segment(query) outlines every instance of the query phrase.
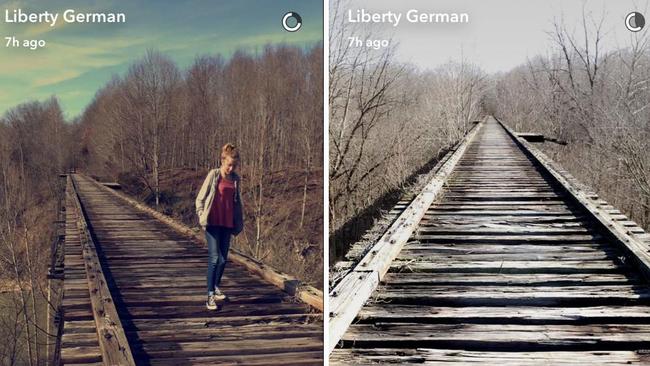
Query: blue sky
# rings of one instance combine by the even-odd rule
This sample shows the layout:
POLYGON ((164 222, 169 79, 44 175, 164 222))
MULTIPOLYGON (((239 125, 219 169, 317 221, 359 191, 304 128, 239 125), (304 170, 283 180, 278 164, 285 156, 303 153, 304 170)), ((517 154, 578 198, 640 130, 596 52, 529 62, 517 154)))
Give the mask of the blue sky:
POLYGON ((238 49, 254 53, 262 50, 265 45, 279 43, 308 47, 323 40, 323 22, 322 1, 307 0, 185 1, 68 1, 0 0, 0 41, 0 115, 18 104, 32 100, 43 100, 54 94, 59 98, 66 117, 71 118, 81 113, 97 91, 115 74, 122 75, 131 63, 143 56, 147 49, 156 49, 169 56, 182 68, 189 66, 197 55, 218 54, 228 57, 238 49), (96 24, 64 23, 61 17, 66 8, 81 13, 112 12, 126 14, 126 24, 96 24), (46 11, 60 14, 55 27, 45 24, 18 24, 5 22, 5 9, 39 13, 46 11), (44 39, 47 44, 43 49, 5 48, 6 36, 14 36, 18 39, 44 39), (303 25, 299 32, 287 33, 281 26, 282 17, 288 10, 301 14, 303 25))

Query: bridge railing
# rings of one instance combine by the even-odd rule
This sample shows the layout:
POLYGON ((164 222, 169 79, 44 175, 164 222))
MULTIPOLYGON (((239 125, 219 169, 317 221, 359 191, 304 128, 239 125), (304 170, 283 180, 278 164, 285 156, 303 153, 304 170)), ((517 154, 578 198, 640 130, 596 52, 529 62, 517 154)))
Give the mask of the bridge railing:
POLYGON ((541 151, 535 148, 524 138, 520 136, 502 121, 495 118, 526 154, 547 174, 560 185, 570 198, 587 212, 600 227, 610 234, 611 238, 634 260, 646 279, 650 280, 650 246, 639 238, 639 234, 646 234, 637 226, 641 232, 636 234, 632 232, 605 210, 602 204, 598 202, 596 194, 586 190, 582 187, 558 165, 541 151))
POLYGON ((104 275, 100 262, 95 243, 87 221, 85 211, 77 192, 74 175, 70 175, 69 187, 73 204, 73 208, 77 214, 77 223, 80 233, 82 252, 88 284, 93 316, 95 322, 103 363, 111 365, 136 365, 124 330, 104 275))
POLYGON ((440 166, 434 175, 421 192, 398 217, 383 235, 364 256, 361 260, 330 292, 329 344, 326 354, 331 353, 360 310, 376 288, 388 270, 392 261, 399 253, 424 215, 427 209, 442 190, 444 184, 482 126, 482 123, 476 123, 465 136, 448 154, 444 159, 439 162, 440 166))

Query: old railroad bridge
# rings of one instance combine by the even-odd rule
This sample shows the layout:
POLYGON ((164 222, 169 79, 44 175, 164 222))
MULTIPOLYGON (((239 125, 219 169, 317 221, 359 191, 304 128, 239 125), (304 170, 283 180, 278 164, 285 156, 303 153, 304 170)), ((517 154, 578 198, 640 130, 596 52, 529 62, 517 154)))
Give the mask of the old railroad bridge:
POLYGON ((493 117, 488 117, 473 127, 463 141, 436 166, 434 176, 420 194, 395 206, 393 224, 376 243, 366 250, 352 250, 347 263, 343 263, 344 274, 330 292, 329 344, 330 364, 407 363, 479 363, 503 365, 555 364, 650 364, 650 276, 650 237, 633 222, 581 185, 522 137, 493 117))
POLYGON ((246 256, 231 248, 228 265, 222 281, 222 288, 229 298, 216 312, 205 308, 205 274, 207 262, 207 250, 202 236, 187 227, 82 174, 68 174, 65 201, 60 212, 60 245, 53 245, 49 292, 51 306, 49 332, 58 335, 48 350, 48 358, 52 365, 209 365, 217 363, 257 365, 299 365, 323 363, 323 301, 321 292, 246 256))

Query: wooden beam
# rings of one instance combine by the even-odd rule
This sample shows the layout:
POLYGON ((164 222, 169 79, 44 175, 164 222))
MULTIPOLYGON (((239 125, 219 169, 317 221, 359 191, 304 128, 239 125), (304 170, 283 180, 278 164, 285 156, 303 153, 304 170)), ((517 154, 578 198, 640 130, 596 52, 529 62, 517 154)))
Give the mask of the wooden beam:
POLYGON ((121 185, 119 183, 115 182, 98 182, 102 185, 112 189, 121 189, 121 185))
POLYGON ((477 124, 472 129, 456 147, 454 151, 420 193, 400 215, 381 238, 373 246, 350 273, 345 276, 330 293, 330 309, 328 354, 333 350, 363 306, 375 289, 390 267, 391 263, 399 253, 432 203, 442 190, 443 186, 471 142, 483 124, 477 124))
POLYGON ((544 142, 545 138, 543 134, 527 132, 521 132, 516 135, 522 138, 529 142, 544 142))
MULTIPOLYGON (((229 254, 229 259, 261 277, 268 282, 274 285, 303 302, 323 312, 323 292, 312 286, 303 283, 296 278, 287 274, 281 272, 231 247, 229 254)), ((148 214, 162 222, 177 232, 192 239, 196 239, 205 246, 208 246, 204 237, 197 228, 193 229, 178 221, 151 208, 120 192, 110 189, 88 177, 84 176, 101 189, 110 193, 130 205, 148 214)))
POLYGON ((557 365, 561 364, 582 365, 607 365, 614 366, 647 364, 649 358, 643 351, 614 351, 610 350, 604 351, 527 351, 504 352, 492 351, 469 351, 462 347, 458 349, 413 348, 409 349, 400 348, 364 349, 339 349, 330 359, 329 365, 333 366, 357 364, 376 364, 380 363, 393 365, 406 364, 431 364, 474 365, 478 364, 508 366, 533 365, 557 365))
POLYGON ((102 355, 104 365, 136 365, 124 330, 119 317, 100 263, 95 244, 92 238, 75 185, 75 178, 73 174, 68 180, 69 193, 72 197, 77 215, 84 261, 93 315, 97 330, 98 339, 102 355))
POLYGON ((626 252, 633 257, 646 279, 650 279, 650 256, 648 244, 637 238, 637 234, 632 234, 624 224, 614 218, 614 216, 602 208, 602 204, 598 202, 597 196, 583 190, 565 177, 553 161, 539 150, 532 147, 529 143, 519 136, 504 123, 495 118, 503 127, 515 140, 518 145, 535 161, 540 165, 541 169, 547 173, 559 183, 574 201, 588 211, 591 217, 602 225, 617 241, 626 252))

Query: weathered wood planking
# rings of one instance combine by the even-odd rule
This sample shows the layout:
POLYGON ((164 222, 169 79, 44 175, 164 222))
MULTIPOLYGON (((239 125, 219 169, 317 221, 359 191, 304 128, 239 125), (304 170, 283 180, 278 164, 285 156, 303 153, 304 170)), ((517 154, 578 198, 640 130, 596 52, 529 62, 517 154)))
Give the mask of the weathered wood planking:
POLYGON ((353 270, 344 277, 330 293, 330 317, 328 326, 329 332, 328 353, 333 350, 363 305, 375 289, 390 267, 392 261, 401 250, 427 209, 440 193, 449 176, 480 129, 482 124, 478 124, 456 148, 440 169, 419 194, 399 216, 380 239, 360 261, 353 270))
POLYGON ((453 349, 432 349, 420 348, 411 350, 400 348, 380 348, 376 349, 352 349, 347 353, 334 353, 330 359, 331 364, 349 365, 354 364, 375 364, 379 363, 394 364, 422 364, 433 365, 464 364, 482 364, 508 366, 553 365, 581 366, 588 365, 607 365, 611 366, 634 365, 642 365, 650 363, 650 358, 647 354, 630 351, 566 351, 544 352, 501 352, 469 351, 453 349))
POLYGON ((600 223, 617 241, 637 264, 646 277, 650 280, 650 246, 635 235, 645 233, 636 224, 627 220, 618 220, 605 210, 603 210, 596 194, 590 192, 586 192, 571 180, 566 178, 550 159, 540 151, 534 148, 522 138, 516 136, 516 134, 504 124, 499 121, 499 123, 535 161, 539 164, 540 168, 553 177, 570 196, 581 205, 583 209, 589 213, 594 221, 600 223), (636 228, 636 233, 627 228, 625 224, 636 228))
POLYGON ((540 160, 527 151, 531 146, 507 132, 495 119, 489 119, 464 153, 449 179, 442 199, 430 206, 416 229, 389 267, 389 271, 342 338, 342 346, 331 353, 330 364, 403 363, 474 363, 516 365, 541 364, 647 364, 650 360, 644 350, 650 348, 650 290, 635 254, 635 249, 644 248, 642 230, 582 187, 579 199, 574 198, 575 180, 557 179, 567 173, 546 168, 547 160, 540 160), (593 213, 583 200, 590 200, 599 213, 593 213))
POLYGON ((646 324, 591 324, 587 325, 563 324, 542 325, 500 324, 430 324, 414 323, 376 322, 372 324, 357 324, 348 331, 343 339, 344 343, 361 345, 366 343, 372 346, 380 345, 388 345, 392 347, 402 344, 409 346, 413 345, 429 347, 473 348, 479 350, 501 349, 506 351, 519 349, 536 350, 565 350, 569 349, 590 350, 615 350, 623 348, 646 349, 650 344, 650 325, 646 324))
MULTIPOLYGON (((306 284, 294 277, 268 266, 261 262, 242 253, 235 248, 231 248, 229 252, 229 258, 233 261, 243 266, 252 272, 260 276, 270 283, 280 288, 291 295, 317 309, 323 312, 323 293, 314 287, 306 284)), ((180 222, 153 209, 123 194, 112 189, 107 189, 105 185, 94 181, 89 181, 104 191, 116 197, 143 212, 154 217, 167 225, 174 230, 192 239, 207 245, 204 238, 203 233, 199 233, 180 222)), ((139 224, 136 220, 135 227, 135 233, 125 233, 126 237, 131 238, 137 238, 138 232, 139 224)))
POLYGON ((605 324, 633 324, 650 322, 650 306, 644 305, 613 305, 578 307, 497 306, 488 306, 474 307, 470 306, 456 307, 393 304, 376 304, 364 307, 356 319, 361 323, 396 322, 411 322, 415 319, 422 323, 499 324, 592 324, 598 322, 605 324))
MULTIPOLYGON (((75 174, 78 194, 87 216, 99 253, 101 263, 130 347, 137 364, 163 365, 232 363, 243 364, 322 364, 323 356, 322 314, 251 272, 248 268, 233 261, 226 268, 221 287, 230 299, 221 305, 217 312, 205 309, 206 291, 207 249, 165 223, 132 206, 86 177, 75 174)), ((68 338, 81 345, 86 341, 72 334, 68 338)), ((85 352, 88 347, 79 347, 77 354, 85 352)))
POLYGON ((98 336, 94 320, 85 264, 82 251, 81 233, 78 224, 79 219, 74 196, 74 189, 69 176, 68 178, 65 198, 66 202, 65 218, 64 265, 63 298, 61 304, 63 327, 60 342, 60 355, 53 354, 52 359, 48 361, 55 365, 60 363, 69 365, 102 362, 102 354, 99 344, 98 336))
POLYGON ((74 174, 70 178, 72 202, 71 208, 76 211, 83 259, 94 320, 102 356, 102 361, 109 365, 136 365, 114 301, 109 289, 107 279, 99 259, 97 248, 87 221, 85 209, 82 205, 77 190, 77 184, 74 174))

